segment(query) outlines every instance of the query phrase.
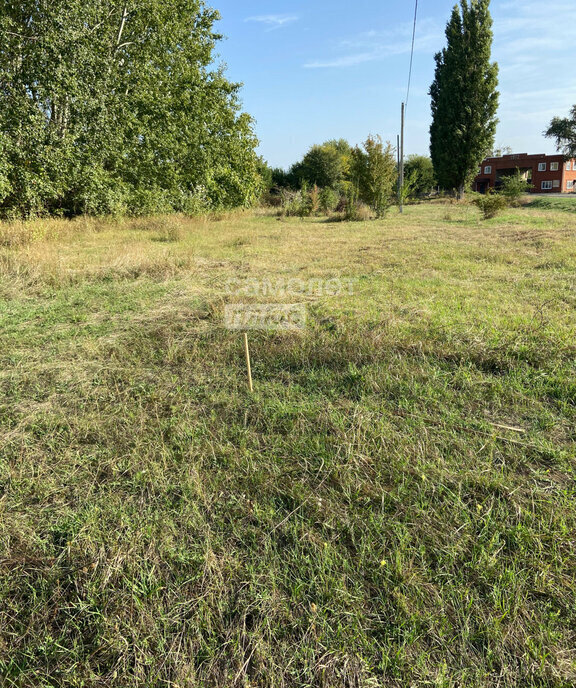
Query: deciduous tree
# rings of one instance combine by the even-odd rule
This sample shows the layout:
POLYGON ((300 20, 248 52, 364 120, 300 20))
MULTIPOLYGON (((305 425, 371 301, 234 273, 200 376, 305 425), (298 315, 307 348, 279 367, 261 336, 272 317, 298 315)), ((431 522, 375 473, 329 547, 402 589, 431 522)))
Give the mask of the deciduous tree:
POLYGON ((405 164, 405 177, 412 180, 412 185, 413 193, 418 194, 425 194, 430 192, 437 184, 432 162, 429 157, 418 155, 411 155, 407 160, 405 164))
POLYGON ((552 121, 545 135, 550 138, 555 139, 558 150, 562 152, 567 158, 572 158, 576 157, 576 104, 572 109, 569 117, 565 118, 556 117, 552 121))
POLYGON ((204 206, 217 207, 249 204, 256 195, 260 179, 251 119, 239 110, 238 85, 229 82, 213 62, 213 50, 220 37, 213 29, 219 15, 200 0, 23 0, 15 1, 0 0, 0 127, 3 165, 0 169, 0 210, 5 214, 28 215, 47 212, 76 213, 187 211, 204 206))
POLYGON ((353 183, 358 190, 360 200, 367 204, 376 212, 377 216, 382 216, 391 203, 397 179, 397 172, 395 159, 391 143, 384 145, 380 137, 369 136, 364 143, 362 148, 357 146, 352 152, 351 176, 353 183))
POLYGON ((326 187, 335 188, 344 177, 344 166, 341 154, 335 146, 329 144, 313 145, 304 157, 302 161, 293 166, 291 173, 294 186, 300 186, 303 182, 311 186, 315 184, 322 188, 326 187))

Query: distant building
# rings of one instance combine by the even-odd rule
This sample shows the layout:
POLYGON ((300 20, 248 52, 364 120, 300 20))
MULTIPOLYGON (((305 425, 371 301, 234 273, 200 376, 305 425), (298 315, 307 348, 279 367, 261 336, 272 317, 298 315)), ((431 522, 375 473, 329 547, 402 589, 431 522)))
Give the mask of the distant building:
POLYGON ((498 189, 501 185, 503 177, 515 174, 518 170, 529 186, 532 193, 576 193, 576 159, 567 160, 561 155, 551 155, 539 154, 535 155, 523 154, 512 154, 499 157, 488 158, 483 161, 473 184, 473 190, 484 193, 491 189, 498 189))

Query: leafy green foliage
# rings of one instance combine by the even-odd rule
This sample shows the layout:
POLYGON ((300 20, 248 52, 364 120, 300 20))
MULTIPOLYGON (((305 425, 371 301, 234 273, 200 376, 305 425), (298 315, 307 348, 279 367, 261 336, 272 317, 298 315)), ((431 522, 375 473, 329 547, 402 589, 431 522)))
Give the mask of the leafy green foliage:
POLYGON ((275 171, 273 168, 271 168, 263 158, 258 158, 258 172, 260 176, 261 180, 261 184, 262 194, 269 193, 275 185, 274 179, 275 171))
POLYGON ((483 219, 487 220, 495 217, 503 210, 508 207, 509 203, 508 199, 504 196, 498 193, 490 192, 473 199, 473 204, 477 206, 482 213, 483 219))
POLYGON ((319 205, 320 211, 326 215, 335 210, 336 206, 338 202, 339 198, 338 194, 332 189, 326 187, 323 189, 321 189, 319 197, 319 205))
POLYGON ((558 150, 562 152, 567 158, 576 158, 576 104, 571 110, 569 117, 565 118, 561 118, 557 117, 553 119, 545 135, 550 138, 555 139, 558 150))
POLYGON ((515 174, 504 176, 501 181, 501 187, 499 191, 507 200, 509 205, 514 206, 518 205, 521 199, 530 189, 529 184, 518 169, 515 174))
POLYGON ((97 0, 59 0, 49 3, 0 1, 0 73, 3 95, 0 105, 2 165, 0 172, 0 211, 5 215, 27 216, 46 213, 141 213, 251 205, 261 189, 251 118, 239 111, 238 86, 227 81, 222 70, 213 68, 213 50, 220 37, 212 28, 219 15, 200 0, 143 0, 135 5, 97 0))
POLYGON ((313 186, 315 184, 322 188, 338 189, 344 181, 349 180, 352 146, 344 139, 326 141, 322 144, 312 146, 301 161, 294 164, 287 173, 281 170, 274 170, 277 186, 282 187, 300 188, 303 183, 313 186))
POLYGON ((271 171, 271 188, 281 189, 282 188, 287 188, 291 186, 292 181, 290 173, 285 171, 281 168, 273 168, 271 171))
POLYGON ((280 215, 287 217, 308 217, 311 213, 310 195, 305 184, 302 189, 295 191, 285 188, 280 191, 281 205, 280 215))
POLYGON ((337 152, 340 158, 340 162, 342 173, 342 177, 344 180, 348 180, 350 176, 350 171, 352 151, 352 147, 346 139, 342 138, 338 139, 333 139, 325 142, 323 146, 329 149, 331 149, 337 152))
POLYGON ((403 202, 407 202, 409 199, 413 198, 417 195, 416 191, 417 181, 416 171, 413 171, 405 174, 404 181, 400 189, 400 195, 403 202))
POLYGON ((293 165, 289 172, 278 169, 271 170, 272 181, 276 196, 280 195, 283 214, 307 216, 322 213, 326 215, 337 209, 350 219, 350 214, 356 215, 358 207, 362 219, 369 219, 375 215, 380 218, 389 206, 395 191, 397 172, 392 147, 388 143, 385 147, 380 139, 369 136, 363 146, 352 149, 345 139, 331 140, 311 148, 300 162, 293 165), (297 188, 302 193, 294 192, 297 188))
POLYGON ((364 222, 374 219, 374 213, 370 207, 360 199, 358 188, 350 183, 346 188, 345 194, 341 197, 340 208, 340 212, 333 218, 338 221, 355 222, 364 222))
POLYGON ((342 156, 336 148, 330 145, 315 145, 308 151, 301 162, 294 165, 291 171, 291 176, 295 185, 300 185, 305 182, 311 186, 315 184, 321 187, 326 187, 335 188, 344 176, 344 169, 342 160, 342 156))
POLYGON ((351 177, 358 190, 360 200, 365 203, 376 213, 377 217, 382 217, 391 204, 394 193, 397 176, 397 169, 392 147, 388 142, 385 147, 381 138, 369 136, 364 143, 362 148, 356 147, 352 152, 351 177))
POLYGON ((431 192, 437 183, 431 158, 426 156, 414 155, 410 155, 405 163, 405 178, 410 180, 412 193, 416 195, 423 195, 431 192))
POLYGON ((478 166, 489 149, 493 146, 497 121, 496 117, 499 95, 497 91, 498 75, 497 63, 491 63, 492 21, 489 11, 489 0, 461 0, 460 7, 455 6, 446 30, 447 47, 435 56, 436 64, 435 78, 430 90, 432 100, 431 155, 439 184, 446 190, 456 190, 459 197, 463 195, 465 187, 472 179, 478 166))

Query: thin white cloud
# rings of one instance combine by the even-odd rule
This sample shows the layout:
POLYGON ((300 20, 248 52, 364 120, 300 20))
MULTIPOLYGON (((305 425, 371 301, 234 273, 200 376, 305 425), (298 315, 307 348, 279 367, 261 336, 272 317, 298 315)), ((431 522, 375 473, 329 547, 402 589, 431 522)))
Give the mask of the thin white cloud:
POLYGON ((379 58, 372 52, 368 52, 366 53, 359 53, 323 61, 320 60, 311 62, 305 64, 304 67, 308 69, 329 68, 349 67, 372 61, 379 58))
POLYGON ((268 15, 261 15, 249 17, 245 19, 245 22, 253 22, 262 24, 268 27, 269 32, 270 31, 282 28, 299 20, 299 17, 295 15, 279 14, 270 14, 268 15))
MULTIPOLYGON (((412 25, 403 24, 390 31, 368 31, 338 42, 333 49, 338 54, 328 58, 313 60, 303 66, 308 69, 349 67, 369 62, 380 61, 390 56, 406 54, 410 52, 412 41, 412 25)), ((435 52, 441 44, 443 28, 431 19, 425 19, 418 23, 415 44, 415 52, 435 52)))

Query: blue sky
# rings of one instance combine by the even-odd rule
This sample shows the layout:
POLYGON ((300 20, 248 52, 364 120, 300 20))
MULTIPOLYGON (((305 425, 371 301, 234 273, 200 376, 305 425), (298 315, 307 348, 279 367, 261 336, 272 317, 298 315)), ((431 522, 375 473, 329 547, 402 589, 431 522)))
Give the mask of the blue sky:
MULTIPOLYGON (((272 166, 288 167, 305 153, 311 145, 332 138, 346 137, 351 143, 360 143, 371 132, 395 143, 399 127, 400 105, 406 94, 414 5, 410 0, 233 0, 208 0, 223 16, 217 28, 227 37, 217 49, 231 79, 243 82, 242 97, 245 109, 255 118, 261 153, 272 166)), ((565 115, 576 102, 576 0, 493 0, 494 36, 494 59, 499 62, 501 100, 496 145, 509 146, 516 152, 554 152, 554 144, 541 135, 553 115, 565 115)), ((444 46, 444 30, 455 0, 420 0, 411 94, 407 114, 406 153, 428 153, 429 99, 427 94, 434 72, 434 54, 444 46)))

